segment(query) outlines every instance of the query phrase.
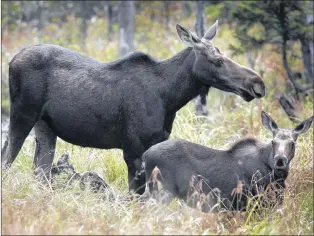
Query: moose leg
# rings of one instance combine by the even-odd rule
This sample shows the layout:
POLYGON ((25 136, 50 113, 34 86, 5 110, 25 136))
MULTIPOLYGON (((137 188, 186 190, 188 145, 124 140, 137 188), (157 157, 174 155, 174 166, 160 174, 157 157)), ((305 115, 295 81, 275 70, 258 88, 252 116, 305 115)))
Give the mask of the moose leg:
POLYGON ((171 133, 174 120, 176 116, 176 113, 169 115, 165 117, 164 128, 164 138, 166 141, 169 137, 171 133))
POLYGON ((146 184, 145 178, 145 174, 143 170, 141 168, 141 154, 137 155, 135 155, 129 152, 124 152, 124 158, 126 162, 128 169, 128 177, 129 191, 133 191, 141 195, 144 193, 145 189, 145 182, 146 184))
POLYGON ((55 151, 56 141, 56 136, 53 132, 48 126, 47 123, 42 120, 38 122, 37 122, 35 126, 36 143, 36 147, 34 159, 33 166, 34 171, 37 176, 38 180, 43 181, 50 180, 51 170, 53 160, 55 151))
MULTIPOLYGON (((128 175, 129 189, 134 191, 137 193, 142 195, 145 191, 145 187, 146 181, 145 175, 144 168, 142 168, 142 154, 149 148, 154 145, 167 139, 165 137, 164 119, 165 115, 162 110, 160 112, 156 112, 156 117, 152 116, 148 121, 146 117, 144 117, 141 119, 137 118, 136 120, 129 120, 129 129, 125 137, 126 139, 123 144, 124 158, 128 168, 128 175)), ((165 127, 168 129, 170 127, 165 127)))
POLYGON ((30 117, 21 115, 16 115, 11 109, 10 121, 9 128, 8 137, 1 152, 2 158, 2 169, 4 169, 9 168, 16 158, 26 138, 33 127, 35 125, 36 121, 35 119, 30 117))

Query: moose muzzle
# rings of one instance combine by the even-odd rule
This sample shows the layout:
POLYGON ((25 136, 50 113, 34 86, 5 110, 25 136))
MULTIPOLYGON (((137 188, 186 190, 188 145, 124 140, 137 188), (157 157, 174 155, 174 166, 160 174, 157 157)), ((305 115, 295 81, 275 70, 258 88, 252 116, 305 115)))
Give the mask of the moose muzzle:
POLYGON ((275 169, 279 170, 283 170, 287 169, 288 165, 288 161, 287 157, 281 156, 275 156, 274 165, 275 169))

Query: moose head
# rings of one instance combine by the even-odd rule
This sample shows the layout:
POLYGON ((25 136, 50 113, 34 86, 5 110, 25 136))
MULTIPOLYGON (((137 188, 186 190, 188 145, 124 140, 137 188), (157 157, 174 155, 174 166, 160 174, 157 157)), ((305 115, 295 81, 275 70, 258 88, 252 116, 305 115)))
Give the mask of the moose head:
POLYGON ((313 116, 305 120, 298 125, 293 129, 283 129, 279 128, 273 119, 266 112, 262 111, 261 115, 262 117, 262 123, 264 127, 271 131, 273 135, 272 146, 272 152, 269 160, 271 164, 270 166, 274 168, 275 170, 286 171, 289 169, 289 164, 295 154, 295 148, 297 139, 299 135, 304 133, 308 131, 314 118, 313 116))
POLYGON ((181 39, 188 47, 192 47, 195 53, 195 59, 193 67, 193 72, 203 83, 227 92, 232 92, 241 96, 247 103, 255 98, 262 98, 265 94, 265 86, 259 75, 249 68, 238 64, 222 53, 220 51, 212 42, 217 32, 218 24, 217 20, 208 30, 201 39, 185 28, 178 24, 176 26, 177 31, 181 39))

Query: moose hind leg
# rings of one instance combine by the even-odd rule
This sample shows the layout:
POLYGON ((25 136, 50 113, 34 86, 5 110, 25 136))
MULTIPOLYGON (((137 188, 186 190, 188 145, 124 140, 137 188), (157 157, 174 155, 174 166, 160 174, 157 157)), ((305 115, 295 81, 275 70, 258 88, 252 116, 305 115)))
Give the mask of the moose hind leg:
POLYGON ((1 152, 2 160, 2 168, 4 169, 9 168, 16 158, 23 144, 29 133, 35 124, 36 120, 27 116, 21 115, 17 115, 11 110, 9 129, 8 135, 3 148, 1 152))
POLYGON ((47 123, 42 120, 38 122, 37 122, 34 128, 35 128, 36 142, 36 147, 33 165, 34 172, 37 177, 39 181, 44 181, 50 180, 51 174, 51 169, 55 151, 56 141, 56 136, 47 124, 47 123))

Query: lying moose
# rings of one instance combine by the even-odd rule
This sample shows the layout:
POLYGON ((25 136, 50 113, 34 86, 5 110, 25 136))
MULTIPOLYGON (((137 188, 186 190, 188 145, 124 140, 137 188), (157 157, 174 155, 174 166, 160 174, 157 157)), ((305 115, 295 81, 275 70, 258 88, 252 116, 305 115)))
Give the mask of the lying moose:
MULTIPOLYGON (((304 121, 292 130, 288 129, 280 129, 269 115, 262 111, 262 122, 264 126, 273 133, 273 140, 268 144, 263 143, 258 140, 251 138, 244 139, 237 142, 228 150, 217 150, 179 139, 165 141, 154 146, 149 149, 143 154, 143 158, 145 169, 147 179, 153 178, 147 185, 151 194, 158 188, 156 182, 161 183, 164 190, 171 193, 170 200, 175 196, 183 199, 188 202, 191 188, 191 184, 194 189, 205 194, 210 206, 202 207, 202 211, 207 211, 219 203, 221 208, 227 210, 245 210, 248 203, 248 197, 257 197, 259 193, 268 191, 270 187, 281 190, 285 188, 285 180, 288 174, 290 162, 294 156, 295 152, 295 144, 299 135, 308 131, 314 118, 314 116, 304 121)), ((276 200, 279 196, 277 191, 272 191, 275 195, 276 200)))

